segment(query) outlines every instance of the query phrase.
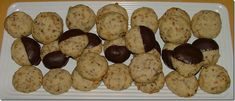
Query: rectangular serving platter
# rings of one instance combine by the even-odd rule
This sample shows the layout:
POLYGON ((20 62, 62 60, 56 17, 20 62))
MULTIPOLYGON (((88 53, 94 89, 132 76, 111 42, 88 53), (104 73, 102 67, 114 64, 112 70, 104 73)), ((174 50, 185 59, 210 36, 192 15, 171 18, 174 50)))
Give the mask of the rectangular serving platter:
MULTIPOLYGON (((87 92, 78 91, 72 88, 66 93, 59 95, 52 95, 46 92, 42 87, 35 92, 28 94, 18 92, 13 88, 12 83, 12 77, 14 73, 20 66, 15 63, 11 58, 11 45, 14 40, 4 29, 0 60, 0 97, 2 99, 233 99, 233 52, 232 45, 230 28, 228 12, 225 6, 221 4, 211 3, 192 3, 170 2, 143 2, 127 1, 129 2, 120 1, 119 4, 125 8, 126 8, 129 16, 129 19, 134 10, 140 7, 149 7, 154 9, 158 16, 160 18, 166 10, 172 7, 178 7, 185 10, 189 14, 191 18, 197 12, 201 10, 212 10, 217 12, 220 14, 222 21, 222 29, 218 37, 215 39, 219 45, 221 57, 220 58, 218 64, 224 66, 228 72, 231 79, 231 84, 229 89, 223 93, 219 94, 210 94, 206 93, 199 89, 195 96, 189 98, 185 98, 179 97, 175 95, 165 86, 160 92, 152 94, 146 94, 139 91, 134 84, 126 90, 120 91, 113 91, 108 89, 102 84, 95 90, 87 92)), ((39 12, 45 12, 49 11, 58 13, 63 19, 64 23, 64 31, 68 30, 65 24, 66 13, 69 7, 79 4, 83 4, 88 6, 94 10, 95 13, 97 10, 107 4, 116 3, 115 1, 74 1, 72 2, 20 2, 12 4, 8 9, 7 15, 8 15, 15 11, 23 11, 30 15, 34 19, 39 12)), ((70 72, 70 74, 77 64, 74 60, 70 59, 69 63, 63 68, 70 72)), ((164 44, 159 35, 159 30, 155 35, 157 40, 162 48, 164 44)), ((43 74, 49 71, 41 64, 37 67, 42 70, 43 74)), ((171 70, 169 69, 163 64, 163 71, 166 76, 171 70)), ((132 55, 124 64, 129 64, 132 57, 132 55)), ((192 36, 189 41, 190 43, 197 38, 192 36)), ((96 33, 95 25, 91 32, 96 33)), ((129 21, 130 24, 130 18, 129 21)))

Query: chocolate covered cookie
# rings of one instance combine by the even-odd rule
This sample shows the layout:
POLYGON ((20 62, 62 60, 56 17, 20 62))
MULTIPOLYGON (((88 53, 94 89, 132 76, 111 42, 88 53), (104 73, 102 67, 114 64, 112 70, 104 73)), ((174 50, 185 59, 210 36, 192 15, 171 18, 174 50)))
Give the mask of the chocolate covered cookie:
POLYGON ((89 41, 86 47, 83 52, 84 53, 92 52, 100 54, 102 51, 102 42, 100 38, 95 34, 91 33, 87 33, 88 41, 89 41))
POLYGON ((22 37, 17 39, 13 42, 13 43, 11 47, 11 56, 14 61, 18 64, 22 66, 38 65, 39 64, 41 60, 40 55, 40 48, 41 48, 39 44, 34 40, 28 37, 22 37))
POLYGON ((86 34, 86 33, 79 29, 71 29, 63 33, 60 37, 58 41, 59 43, 59 47, 62 53, 63 53, 68 56, 70 56, 74 58, 76 58, 81 55, 84 50, 87 46, 89 42, 89 40, 86 34))
POLYGON ((201 51, 195 47, 190 44, 183 44, 178 46, 173 50, 171 59, 172 63, 172 65, 176 70, 179 74, 185 77, 190 77, 195 75, 201 68, 203 64, 203 55, 201 51))
POLYGON ((154 34, 152 30, 144 26, 134 26, 136 27, 132 27, 128 32, 125 37, 126 47, 133 53, 138 54, 147 52, 153 49, 155 45, 155 40, 156 42, 154 34))
POLYGON ((220 55, 219 51, 219 47, 217 43, 212 39, 204 38, 200 38, 196 40, 191 44, 195 47, 201 50, 201 51, 203 55, 204 66, 205 65, 214 65, 218 62, 220 55))

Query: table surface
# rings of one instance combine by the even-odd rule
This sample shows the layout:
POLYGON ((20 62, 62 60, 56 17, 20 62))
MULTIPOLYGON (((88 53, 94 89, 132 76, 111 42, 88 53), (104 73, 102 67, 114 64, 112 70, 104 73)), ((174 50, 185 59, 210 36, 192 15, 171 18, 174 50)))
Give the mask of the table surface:
MULTIPOLYGON (((233 45, 234 41, 234 18, 233 20, 234 16, 233 6, 233 0, 147 0, 150 1, 158 1, 163 2, 161 1, 168 2, 194 2, 211 3, 220 3, 227 7, 229 13, 230 23, 231 34, 232 42, 233 45)), ((3 33, 4 27, 3 28, 4 24, 4 20, 6 16, 7 10, 10 5, 16 2, 37 2, 54 1, 65 1, 63 0, 1 0, 0 7, 1 8, 0 13, 0 45, 1 47, 3 33)))

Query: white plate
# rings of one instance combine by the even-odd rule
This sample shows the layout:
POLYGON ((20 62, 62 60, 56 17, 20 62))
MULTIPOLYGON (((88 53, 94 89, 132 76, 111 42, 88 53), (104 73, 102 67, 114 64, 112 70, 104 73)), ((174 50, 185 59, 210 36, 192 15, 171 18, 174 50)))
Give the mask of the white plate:
MULTIPOLYGON (((139 91, 137 89, 133 84, 129 89, 121 91, 112 91, 107 89, 103 84, 97 89, 92 91, 86 92, 77 91, 71 88, 69 92, 57 96, 49 94, 42 88, 35 92, 28 94, 26 94, 15 91, 11 83, 12 77, 14 73, 20 66, 15 63, 11 58, 10 49, 12 43, 14 39, 8 35, 6 31, 4 31, 1 54, 1 58, 0 63, 1 64, 0 71, 0 97, 4 99, 183 99, 182 97, 178 97, 168 90, 166 86, 158 93, 152 94, 146 94, 139 91)), ((196 95, 192 97, 186 99, 233 99, 233 57, 231 35, 229 23, 228 13, 226 8, 222 4, 208 3, 183 3, 161 2, 119 2, 120 5, 127 9, 129 16, 131 16, 132 12, 136 9, 144 6, 153 8, 156 12, 159 17, 169 8, 174 7, 178 7, 183 9, 187 11, 191 17, 197 12, 204 9, 211 10, 215 11, 220 13, 222 21, 222 29, 220 35, 215 39, 218 43, 220 47, 221 58, 219 60, 218 64, 224 66, 228 72, 231 78, 231 85, 229 89, 223 93, 218 95, 208 94, 199 89, 196 95)), ((79 4, 83 4, 87 5, 92 8, 96 13, 99 8, 107 4, 116 2, 104 1, 96 2, 78 1, 75 2, 29 2, 15 3, 9 7, 7 15, 8 15, 15 11, 23 11, 30 15, 34 18, 40 12, 51 11, 56 12, 63 18, 64 22, 64 30, 67 30, 65 23, 65 19, 69 6, 73 6, 79 4)), ((70 58, 70 62, 66 65, 65 69, 71 72, 75 66, 76 62, 70 58)), ((159 32, 157 32, 156 37, 162 48, 164 44, 160 38, 159 32)), ((41 63, 38 67, 42 70, 44 75, 48 71, 41 63)), ((170 71, 164 64, 164 74, 166 75, 170 71)), ((192 37, 189 42, 191 43, 196 37, 192 37)), ((97 33, 96 32, 94 27, 91 32, 97 33)), ((129 64, 130 59, 125 63, 129 64)))

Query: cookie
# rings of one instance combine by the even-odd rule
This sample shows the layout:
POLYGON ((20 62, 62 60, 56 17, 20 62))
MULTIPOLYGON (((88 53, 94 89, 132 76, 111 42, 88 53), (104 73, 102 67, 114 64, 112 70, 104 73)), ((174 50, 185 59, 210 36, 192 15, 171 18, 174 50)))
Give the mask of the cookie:
POLYGON ((77 61, 77 66, 76 68, 78 72, 83 78, 94 81, 98 81, 102 79, 102 78, 106 73, 108 69, 108 64, 105 58, 105 57, 98 55, 100 54, 94 53, 84 53, 86 54, 82 54, 78 62, 77 61))
POLYGON ((197 91, 198 87, 198 83, 196 77, 194 76, 188 77, 186 78, 182 76, 177 72, 175 71, 170 72, 166 77, 165 80, 166 80, 166 84, 167 86, 170 91, 178 96, 183 97, 190 97, 195 95, 197 91))
POLYGON ((216 38, 219 34, 221 30, 222 24, 220 16, 220 14, 214 11, 208 10, 202 10, 198 12, 193 16, 191 24, 192 30, 193 31, 193 35, 198 38, 216 38))
POLYGON ((172 61, 172 65, 179 74, 185 77, 190 77, 196 75, 201 68, 203 64, 203 56, 200 50, 194 47, 190 44, 183 44, 178 46, 173 50, 171 60, 172 61))
POLYGON ((106 13, 115 12, 122 14, 125 18, 126 19, 128 20, 128 15, 126 9, 118 4, 119 3, 114 3, 116 4, 108 4, 104 6, 97 11, 97 16, 100 16, 106 13))
POLYGON ((50 93, 50 94, 57 95, 67 92, 68 92, 71 87, 72 83, 72 80, 71 76, 69 72, 63 69, 52 69, 44 75, 43 80, 43 87, 46 91, 50 93))
POLYGON ((163 16, 173 16, 171 15, 179 16, 183 17, 189 24, 190 22, 190 17, 188 13, 184 10, 180 8, 175 7, 171 7, 173 8, 167 9, 167 10, 164 14, 163 16))
POLYGON ((157 58, 151 54, 147 53, 143 54, 141 54, 136 56, 132 59, 130 64, 129 66, 130 72, 132 77, 135 82, 143 82, 148 83, 152 82, 157 79, 157 75, 161 72, 162 72, 162 66, 160 58, 157 58))
POLYGON ((191 30, 190 25, 183 17, 174 15, 169 16, 161 17, 160 21, 159 22, 159 27, 161 39, 166 43, 172 43, 179 44, 186 43, 189 39, 191 36, 191 30))
POLYGON ((139 8, 133 11, 135 12, 132 13, 131 20, 131 27, 138 26, 144 26, 149 28, 155 33, 157 32, 158 28, 158 17, 154 10, 152 8, 146 7, 142 7, 140 8, 139 8))
POLYGON ((124 64, 113 64, 111 65, 110 65, 108 70, 104 77, 103 78, 104 85, 109 89, 113 90, 118 91, 126 89, 131 86, 132 80, 131 76, 129 72, 128 66, 127 66, 124 64))
POLYGON ((100 54, 102 51, 102 42, 100 38, 95 34, 91 33, 87 33, 88 40, 89 40, 88 44, 84 50, 83 53, 94 52, 100 54))
POLYGON ((57 13, 53 12, 42 12, 38 14, 34 20, 32 28, 32 35, 34 39, 43 44, 47 44, 52 42, 58 39, 61 34, 63 33, 63 21, 62 19, 57 13))
POLYGON ((230 87, 230 82, 231 84, 230 78, 227 72, 224 67, 223 67, 219 65, 211 65, 207 67, 204 67, 201 71, 199 75, 199 80, 198 80, 200 88, 204 91, 211 94, 219 94, 225 91, 230 87))
POLYGON ((125 18, 122 14, 115 12, 108 12, 110 13, 106 13, 101 16, 98 16, 96 26, 98 35, 102 38, 106 40, 112 40, 116 39, 125 35, 128 30, 128 19, 125 18))
POLYGON ((71 29, 67 31, 62 34, 59 39, 59 47, 62 53, 66 54, 67 56, 71 56, 72 58, 76 58, 81 55, 84 50, 87 46, 89 42, 88 38, 86 34, 86 33, 81 30, 77 29, 71 29))
POLYGON ((60 50, 59 47, 58 41, 55 41, 48 44, 44 45, 43 45, 40 51, 40 56, 42 60, 43 58, 43 57, 49 53, 53 52, 54 51, 59 51, 60 50))
POLYGON ((180 44, 166 43, 165 44, 162 51, 162 59, 165 65, 171 69, 175 70, 175 69, 172 64, 171 57, 172 57, 172 53, 175 47, 176 47, 180 44))
POLYGON ((14 74, 12 81, 13 86, 17 91, 25 93, 29 93, 33 92, 37 90, 41 87, 43 75, 40 69, 37 68, 32 66, 22 66, 24 67, 20 67, 14 74))
POLYGON ((39 64, 41 60, 40 55, 40 45, 34 40, 28 37, 24 37, 26 36, 19 38, 14 41, 11 47, 11 56, 14 61, 19 65, 24 66, 37 65, 39 64))
POLYGON ((6 17, 4 24, 4 27, 8 33, 10 35, 14 38, 19 38, 23 36, 27 36, 31 34, 32 30, 33 19, 27 14, 25 12, 19 11, 15 11, 17 12, 14 12, 6 17))
POLYGON ((164 74, 162 73, 160 73, 155 81, 151 83, 141 83, 135 82, 136 87, 137 85, 138 90, 139 90, 144 93, 152 94, 160 91, 164 86, 165 81, 164 74))
POLYGON ((127 60, 130 56, 131 52, 126 48, 125 39, 123 37, 110 41, 105 41, 103 47, 104 45, 104 52, 106 59, 114 63, 121 63, 127 60))
POLYGON ((66 19, 66 24, 69 29, 79 29, 85 32, 89 32, 95 24, 96 20, 96 16, 93 10, 87 6, 82 4, 77 5, 72 7, 69 7, 69 8, 66 19))
POLYGON ((77 90, 84 91, 90 91, 95 89, 98 88, 99 84, 100 86, 100 81, 93 81, 85 79, 78 73, 76 69, 74 71, 73 69, 72 76, 72 81, 73 79, 72 87, 77 90))
POLYGON ((155 38, 154 34, 152 30, 144 26, 134 26, 136 27, 132 27, 128 32, 124 38, 125 38, 126 47, 133 53, 138 54, 144 53, 149 51, 153 49, 155 44, 155 38))
POLYGON ((201 50, 201 51, 203 55, 204 66, 210 65, 214 65, 218 62, 220 55, 219 51, 219 47, 217 43, 212 39, 202 38, 200 38, 196 40, 191 44, 194 46, 201 50))

